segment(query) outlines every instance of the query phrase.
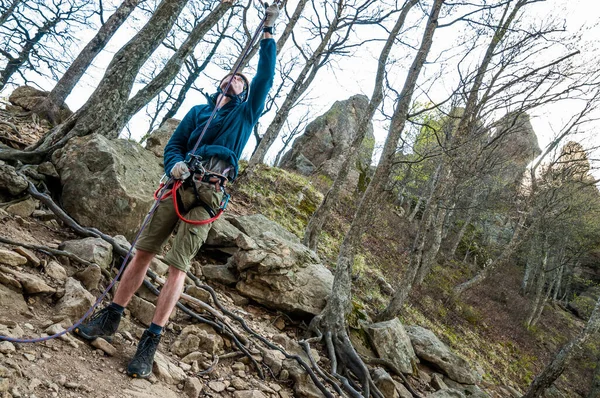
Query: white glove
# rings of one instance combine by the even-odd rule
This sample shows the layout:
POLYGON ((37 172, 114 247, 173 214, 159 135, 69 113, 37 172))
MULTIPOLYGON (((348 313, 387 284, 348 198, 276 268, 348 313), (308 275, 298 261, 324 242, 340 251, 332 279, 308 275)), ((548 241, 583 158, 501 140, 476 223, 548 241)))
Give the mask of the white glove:
MULTIPOLYGON (((267 27, 273 27, 275 22, 277 19, 279 15, 279 9, 278 4, 274 3, 272 4, 266 8, 266 17, 264 26, 267 27)), ((267 4, 266 2, 265 5, 267 4)))
POLYGON ((170 172, 171 177, 175 179, 183 180, 187 179, 190 175, 190 173, 189 169, 187 165, 184 161, 178 161, 172 168, 170 172))

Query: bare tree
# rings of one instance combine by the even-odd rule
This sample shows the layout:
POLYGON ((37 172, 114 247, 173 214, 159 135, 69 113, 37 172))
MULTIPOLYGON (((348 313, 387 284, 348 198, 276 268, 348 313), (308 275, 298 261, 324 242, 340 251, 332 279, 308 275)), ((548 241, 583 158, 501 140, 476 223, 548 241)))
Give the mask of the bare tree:
POLYGON ((582 345, 600 330, 600 299, 599 299, 586 326, 582 332, 567 344, 561 348, 561 349, 541 373, 537 375, 529 388, 522 398, 537 398, 541 396, 547 388, 549 388, 564 371, 567 364, 578 351, 582 345))
POLYGON ((3 2, 2 7, 0 7, 0 26, 2 26, 14 12, 19 5, 23 0, 11 0, 6 7, 3 2))
POLYGON ((16 8, 20 3, 14 3, 13 14, 18 11, 19 15, 13 17, 10 25, 0 26, 0 39, 5 43, 0 50, 0 54, 6 59, 6 63, 0 73, 0 91, 4 88, 16 72, 23 68, 31 69, 43 74, 39 65, 43 64, 53 73, 67 65, 69 61, 68 53, 57 54, 57 47, 68 48, 73 41, 72 33, 77 26, 85 24, 90 12, 91 0, 78 1, 72 0, 60 0, 50 3, 39 0, 24 3, 20 8, 16 8))
POLYGON ((317 250, 318 240, 324 224, 328 218, 334 204, 338 203, 343 186, 346 182, 347 176, 351 168, 355 163, 359 149, 369 128, 369 125, 377 109, 383 100, 383 87, 384 77, 389 56, 395 41, 403 28, 407 16, 412 7, 416 5, 417 1, 408 1, 404 5, 397 21, 391 31, 379 57, 374 89, 364 115, 359 123, 356 134, 350 146, 334 182, 332 186, 325 196, 323 201, 308 221, 303 240, 304 244, 315 251, 317 250))
POLYGON ((344 54, 370 40, 365 40, 357 43, 350 40, 352 31, 361 25, 377 25, 384 20, 390 13, 382 13, 380 9, 376 8, 379 2, 373 0, 347 1, 339 0, 326 5, 324 12, 325 21, 319 16, 310 20, 314 36, 305 42, 304 46, 300 45, 295 38, 294 42, 305 62, 303 67, 275 117, 261 138, 257 148, 249 161, 246 173, 251 174, 256 165, 263 162, 267 152, 276 139, 279 132, 295 103, 309 87, 322 67, 328 64, 335 55, 344 54), (316 48, 310 53, 307 43, 312 42, 315 38, 317 42, 316 48))
POLYGON ((104 48, 108 42, 142 0, 125 0, 108 19, 101 27, 93 38, 88 43, 79 54, 55 86, 46 99, 37 105, 34 109, 35 113, 46 118, 54 124, 58 124, 61 120, 59 120, 59 110, 62 105, 77 83, 89 67, 94 59, 104 48))
MULTIPOLYGON (((368 397, 372 383, 367 369, 356 353, 350 342, 346 329, 346 316, 351 307, 351 273, 356 249, 360 243, 360 239, 371 219, 371 215, 376 211, 381 189, 388 181, 392 164, 395 158, 397 143, 403 131, 418 78, 430 50, 444 0, 435 0, 430 10, 421 42, 408 73, 403 87, 400 93, 380 161, 359 205, 352 223, 341 245, 337 261, 332 292, 322 313, 313 319, 312 328, 323 333, 332 365, 332 373, 342 380, 341 372, 347 369, 356 375, 362 386, 363 396, 368 397)), ((343 383, 347 390, 353 390, 347 382, 343 383)), ((353 392, 354 397, 358 394, 353 392)))

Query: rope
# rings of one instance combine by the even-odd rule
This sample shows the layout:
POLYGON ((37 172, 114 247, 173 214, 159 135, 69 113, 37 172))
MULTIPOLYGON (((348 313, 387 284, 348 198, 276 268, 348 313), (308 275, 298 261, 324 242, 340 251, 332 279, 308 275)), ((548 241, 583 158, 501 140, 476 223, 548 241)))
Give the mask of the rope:
MULTIPOLYGON (((155 201, 152 207, 135 237, 130 248, 121 265, 116 276, 98 298, 96 301, 78 321, 68 328, 58 333, 48 336, 37 338, 14 338, 0 335, 0 341, 8 341, 14 343, 35 343, 42 342, 57 338, 71 332, 82 324, 94 311, 107 295, 122 274, 128 261, 131 256, 133 249, 141 234, 147 225, 152 216, 158 207, 160 200, 170 195, 165 195, 165 187, 173 183, 174 186, 181 186, 181 181, 176 181, 171 177, 167 182, 159 187, 160 194, 155 194, 155 201)), ((232 74, 233 76, 238 72, 241 65, 250 52, 266 21, 266 14, 256 31, 247 45, 243 53, 241 60, 235 68, 232 74)), ((195 153, 200 143, 215 115, 224 96, 220 96, 203 130, 190 153, 195 153)), ((189 220, 185 222, 206 224, 215 220, 222 214, 223 210, 221 208, 216 216, 208 220, 197 221, 189 220)), ((173 195, 176 210, 179 217, 183 220, 185 220, 179 213, 176 201, 175 195, 173 195)), ((233 79, 230 79, 224 91, 226 93, 229 89, 233 79)), ((276 0, 273 2, 279 4, 281 0, 276 0)))

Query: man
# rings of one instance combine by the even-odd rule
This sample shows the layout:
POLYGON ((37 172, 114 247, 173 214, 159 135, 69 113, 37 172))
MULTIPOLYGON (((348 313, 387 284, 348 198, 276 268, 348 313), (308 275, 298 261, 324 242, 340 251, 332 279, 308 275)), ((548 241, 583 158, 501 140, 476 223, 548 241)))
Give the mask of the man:
MULTIPOLYGON (((195 106, 186 115, 170 139, 164 150, 165 173, 173 178, 188 181, 178 192, 180 211, 186 211, 186 219, 205 220, 210 218, 210 210, 218 208, 223 195, 221 181, 217 179, 212 183, 189 181, 190 170, 184 161, 200 136, 215 106, 219 103, 219 109, 194 154, 201 156, 205 169, 225 177, 231 182, 238 174, 238 160, 263 110, 268 92, 272 86, 275 72, 276 44, 272 36, 274 23, 280 13, 277 4, 267 7, 263 39, 260 44, 260 56, 256 75, 250 85, 243 74, 228 75, 221 81, 217 93, 207 98, 208 104, 195 106), (229 80, 231 84, 228 91, 224 92, 229 80)), ((172 198, 162 200, 136 244, 136 253, 123 275, 112 303, 98 312, 86 323, 75 329, 76 334, 90 341, 100 337, 110 340, 118 328, 124 309, 142 283, 151 260, 159 253, 178 222, 172 198)), ((146 378, 151 374, 154 355, 159 343, 162 331, 181 294, 191 261, 207 237, 210 225, 195 225, 182 222, 173 242, 173 246, 164 258, 169 267, 168 278, 158 298, 151 325, 142 335, 135 354, 126 371, 132 377, 146 378)))

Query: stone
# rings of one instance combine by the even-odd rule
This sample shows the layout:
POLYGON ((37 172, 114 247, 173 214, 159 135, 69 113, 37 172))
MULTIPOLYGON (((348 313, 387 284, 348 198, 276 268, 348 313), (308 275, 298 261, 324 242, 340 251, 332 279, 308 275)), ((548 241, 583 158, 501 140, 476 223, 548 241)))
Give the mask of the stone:
POLYGON ((150 268, 150 269, 160 276, 164 276, 167 274, 169 267, 167 264, 161 261, 156 258, 155 258, 151 261, 150 268))
MULTIPOLYGON (((49 92, 43 91, 33 87, 27 86, 21 86, 13 90, 9 97, 9 101, 12 105, 20 107, 27 111, 31 111, 49 95, 49 92)), ((59 120, 64 120, 70 116, 73 112, 64 104, 60 107, 59 114, 59 120)))
POLYGON ((295 243, 300 243, 300 239, 295 235, 287 230, 276 222, 270 220, 262 214, 252 214, 254 215, 241 216, 235 217, 229 216, 225 219, 239 230, 255 240, 261 236, 265 231, 269 231, 275 235, 279 236, 282 239, 295 243))
POLYGON ((107 269, 111 266, 113 258, 113 249, 111 244, 100 238, 89 237, 84 239, 67 241, 63 242, 59 247, 64 250, 76 255, 89 262, 97 264, 102 268, 107 269))
MULTIPOLYGON (((453 389, 459 391, 469 398, 489 398, 490 396, 482 390, 476 385, 468 385, 459 383, 447 377, 443 377, 443 385, 447 385, 446 389, 447 388, 453 389)), ((435 376, 441 376, 438 374, 434 374, 434 382, 435 380, 435 376)))
POLYGON ((12 266, 19 266, 24 265, 28 262, 27 258, 19 254, 14 251, 0 248, 0 263, 12 266))
POLYGON ((518 390, 512 386, 505 386, 504 388, 509 391, 509 392, 514 398, 518 398, 522 397, 523 393, 522 393, 518 390))
POLYGON ((38 203, 32 198, 28 198, 30 199, 23 200, 19 202, 6 207, 6 211, 11 214, 19 216, 24 218, 31 216, 36 209, 38 203))
POLYGON ((600 288, 598 285, 593 287, 589 288, 577 296, 567 304, 567 308, 571 311, 578 317, 582 319, 587 321, 590 317, 595 306, 597 302, 600 297, 600 288))
POLYGON ((249 384, 241 378, 239 377, 233 377, 231 381, 231 386, 237 390, 245 390, 249 389, 249 384))
POLYGON ((209 388, 215 392, 219 393, 225 391, 225 390, 227 387, 224 382, 218 381, 210 381, 208 384, 209 388))
POLYGON ((293 388, 295 397, 306 398, 320 398, 324 397, 323 393, 318 389, 310 377, 298 363, 293 359, 286 359, 283 366, 289 373, 289 375, 294 382, 293 388))
POLYGON ((156 352, 153 365, 153 372, 158 380, 162 381, 168 384, 178 384, 182 382, 187 378, 183 370, 174 364, 165 356, 161 352, 156 352))
POLYGON ((54 294, 57 290, 46 284, 44 280, 34 275, 24 273, 14 272, 13 270, 12 275, 19 281, 22 286, 23 292, 30 295, 37 294, 54 294))
POLYGON ((267 398, 267 396, 262 392, 258 390, 247 390, 243 391, 235 391, 234 394, 234 398, 267 398))
POLYGON ((189 398, 198 398, 203 389, 203 386, 199 379, 195 377, 189 377, 185 380, 184 391, 189 398))
POLYGON ((10 354, 16 352, 16 348, 15 348, 14 344, 8 341, 1 341, 0 344, 0 353, 3 354, 10 354))
POLYGON ((36 210, 32 213, 32 217, 45 221, 55 220, 56 217, 52 211, 46 210, 36 210))
POLYGON ((228 292, 227 294, 232 300, 235 306, 244 306, 248 304, 249 304, 249 299, 238 294, 234 292, 228 292))
POLYGON ((19 293, 22 292, 22 286, 20 282, 11 274, 3 271, 2 268, 4 267, 0 267, 0 284, 4 285, 19 293))
POLYGON ((208 247, 236 247, 237 244, 236 240, 238 236, 244 234, 224 217, 221 217, 211 225, 212 227, 208 234, 205 244, 208 247))
POLYGON ((406 328, 415 352, 418 357, 437 366, 441 371, 451 379, 462 384, 475 384, 479 382, 480 378, 478 374, 472 370, 467 361, 455 354, 429 330, 418 326, 410 326, 406 328))
POLYGON ((234 273, 231 267, 227 265, 206 265, 202 267, 202 273, 205 278, 211 281, 217 282, 226 285, 232 285, 238 283, 238 277, 234 273))
POLYGON ((331 293, 333 281, 333 275, 320 261, 317 255, 302 244, 283 239, 280 235, 267 228, 258 238, 254 238, 261 249, 238 251, 232 258, 232 262, 240 272, 240 280, 236 285, 236 289, 243 295, 267 307, 300 315, 318 315, 325 306, 327 296, 331 293))
POLYGON ((278 350, 264 350, 262 354, 263 354, 263 361, 265 365, 269 366, 275 375, 275 377, 279 375, 281 371, 283 366, 283 362, 286 358, 284 354, 278 350))
POLYGON ((399 394, 399 398, 413 398, 413 394, 401 383, 397 382, 394 380, 396 388, 396 392, 399 394))
POLYGON ((0 164, 0 191, 4 191, 8 192, 12 196, 17 196, 21 194, 28 189, 28 182, 26 178, 18 173, 14 167, 4 163, 0 164))
POLYGON ((160 127, 149 134, 146 140, 146 144, 145 148, 153 153, 158 157, 162 159, 165 147, 173 133, 181 121, 174 118, 170 118, 165 121, 160 127))
POLYGON ((102 276, 101 268, 96 265, 91 265, 82 270, 77 272, 72 276, 82 283, 85 288, 89 291, 97 290, 102 276))
POLYGON ((466 398, 464 394, 461 392, 457 390, 451 389, 446 389, 444 390, 440 390, 434 393, 430 394, 429 394, 425 397, 429 398, 466 398))
MULTIPOLYGON (((50 325, 45 331, 48 335, 53 335, 58 334, 64 331, 65 330, 63 326, 59 323, 55 323, 57 324, 50 325)), ((67 343, 73 347, 76 348, 78 347, 77 340, 76 342, 75 338, 68 334, 64 334, 57 338, 67 343)))
POLYGON ((93 295, 84 288, 79 281, 71 277, 66 280, 65 287, 65 294, 59 301, 56 307, 57 313, 68 316, 75 319, 79 319, 94 303, 96 301, 93 295))
POLYGON ((97 338, 91 342, 92 346, 101 350, 109 356, 115 356, 117 352, 116 348, 102 338, 97 338))
MULTIPOLYGON (((280 167, 286 169, 293 170, 305 175, 310 175, 317 171, 332 180, 336 178, 339 170, 347 154, 354 137, 357 133, 359 123, 365 114, 369 101, 365 95, 354 95, 346 100, 335 102, 326 113, 318 117, 306 127, 305 132, 295 140, 291 149, 281 158, 280 167)), ((373 133, 373 125, 369 123, 367 134, 361 145, 356 165, 350 171, 347 184, 350 190, 354 190, 357 185, 361 171, 369 170, 375 141, 373 133)))
POLYGON ((432 386, 436 391, 439 390, 447 389, 448 387, 443 380, 443 376, 435 372, 432 376, 432 380, 431 384, 432 386))
POLYGON ((391 361, 402 373, 409 374, 413 374, 413 364, 418 360, 412 346, 411 341, 402 324, 398 318, 394 318, 393 320, 372 324, 368 326, 366 330, 379 357, 391 361))
POLYGON ((130 311, 132 316, 145 326, 149 327, 152 322, 152 319, 156 308, 155 305, 146 300, 134 295, 128 307, 130 311))
POLYGON ((63 282, 67 279, 67 275, 66 271, 62 265, 52 259, 48 264, 44 267, 46 275, 55 280, 59 282, 63 282))
POLYGON ((63 209, 83 226, 93 226, 111 235, 121 234, 131 239, 135 236, 143 219, 154 202, 153 195, 164 172, 157 157, 135 142, 123 139, 110 139, 98 133, 82 137, 76 137, 68 141, 64 147, 53 153, 52 160, 59 173, 63 191, 63 209))
POLYGON ((384 397, 389 398, 399 398, 399 394, 396 390, 396 386, 394 381, 390 375, 383 369, 377 367, 372 373, 373 381, 384 397))
POLYGON ((13 250, 27 259, 27 265, 35 267, 39 267, 41 263, 39 259, 36 254, 32 251, 26 248, 21 247, 17 247, 13 250))
MULTIPOLYGON (((204 324, 194 324, 184 328, 181 333, 171 346, 171 352, 183 358, 189 354, 198 351, 207 353, 213 356, 219 354, 223 351, 224 341, 214 330, 211 326, 204 324)), ((183 362, 188 362, 187 360, 183 362)))
POLYGON ((40 173, 46 176, 58 179, 60 177, 55 167, 51 162, 47 161, 38 165, 37 170, 40 173))
MULTIPOLYGON (((0 377, 0 392, 7 392, 11 386, 10 379, 6 378, 0 377)), ((9 396, 10 398, 10 395, 9 396)))

